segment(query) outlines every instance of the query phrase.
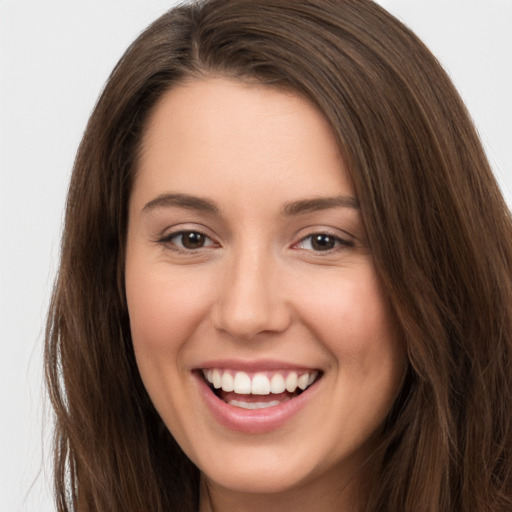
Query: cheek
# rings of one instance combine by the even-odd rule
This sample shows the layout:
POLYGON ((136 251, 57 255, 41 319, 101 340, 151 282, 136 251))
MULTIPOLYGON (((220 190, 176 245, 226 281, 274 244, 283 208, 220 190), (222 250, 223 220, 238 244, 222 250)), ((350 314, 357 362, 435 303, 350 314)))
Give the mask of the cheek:
POLYGON ((138 265, 134 262, 127 265, 126 274, 126 290, 132 337, 135 351, 138 356, 152 357, 159 360, 163 354, 171 354, 175 356, 180 349, 200 323, 209 302, 208 291, 211 287, 207 280, 198 277, 190 279, 183 278, 176 269, 172 270, 164 263, 153 266, 138 265))
POLYGON ((325 280, 319 279, 308 284, 308 292, 302 294, 304 301, 302 308, 306 321, 316 334, 339 359, 350 360, 359 359, 362 364, 366 358, 383 351, 388 351, 395 345, 396 335, 390 309, 371 264, 358 267, 357 272, 352 269, 343 269, 333 275, 326 276, 325 280))
POLYGON ((127 261, 125 281, 132 340, 138 369, 145 387, 157 411, 173 433, 184 440, 187 429, 181 422, 185 411, 189 411, 190 407, 183 384, 184 350, 196 336, 209 300, 207 290, 212 285, 203 279, 186 279, 175 267, 171 273, 169 265, 164 263, 155 265, 140 264, 133 258, 127 261))
POLYGON ((332 436, 338 436, 340 424, 347 437, 354 441, 354 447, 372 434, 384 420, 397 394, 407 366, 405 350, 400 340, 393 315, 373 269, 360 267, 358 272, 331 282, 329 287, 310 288, 309 302, 302 311, 309 311, 307 319, 309 326, 331 355, 333 387, 332 408, 319 421, 334 425, 332 436), (337 421, 329 423, 335 416, 337 421))

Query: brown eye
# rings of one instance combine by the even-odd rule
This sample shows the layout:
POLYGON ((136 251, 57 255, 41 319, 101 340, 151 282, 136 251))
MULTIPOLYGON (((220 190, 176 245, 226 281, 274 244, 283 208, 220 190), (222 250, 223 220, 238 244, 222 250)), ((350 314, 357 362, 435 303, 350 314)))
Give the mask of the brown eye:
POLYGON ((158 241, 167 247, 167 248, 183 252, 198 250, 204 248, 216 247, 216 243, 208 236, 198 231, 179 231, 170 234, 158 241))
POLYGON ((196 232, 190 231, 192 232, 185 232, 180 234, 177 238, 181 238, 181 244, 184 248, 192 250, 201 248, 205 246, 206 237, 203 233, 196 232))
POLYGON ((354 243, 349 240, 343 239, 337 236, 332 235, 328 233, 315 233, 303 238, 296 247, 300 249, 316 252, 322 252, 335 251, 345 247, 353 247, 354 243))
POLYGON ((318 251, 325 251, 333 249, 336 245, 337 241, 335 237, 325 234, 319 234, 311 236, 311 246, 313 250, 318 251))

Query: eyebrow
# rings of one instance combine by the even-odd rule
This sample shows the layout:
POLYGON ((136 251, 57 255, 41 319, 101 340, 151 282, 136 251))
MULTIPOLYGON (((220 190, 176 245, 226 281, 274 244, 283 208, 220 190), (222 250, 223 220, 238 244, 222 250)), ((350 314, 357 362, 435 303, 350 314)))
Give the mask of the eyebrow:
MULTIPOLYGON (((349 196, 336 196, 332 197, 324 197, 300 200, 285 203, 281 211, 282 215, 287 216, 292 216, 334 208, 344 207, 359 210, 360 206, 356 198, 349 196)), ((167 193, 159 196, 149 202, 144 206, 143 211, 150 211, 158 208, 175 207, 199 211, 215 215, 221 214, 215 203, 209 200, 188 194, 176 193, 167 193)))
POLYGON ((176 207, 198 211, 213 214, 219 214, 220 212, 219 208, 212 202, 206 199, 186 194, 174 193, 167 194, 163 194, 150 201, 144 206, 143 211, 150 211, 158 208, 171 207, 176 207))
POLYGON ((282 214, 286 216, 291 216, 329 209, 343 207, 358 210, 360 209, 359 203, 356 198, 349 196, 336 196, 332 197, 324 197, 301 200, 291 202, 284 205, 282 209, 282 214))

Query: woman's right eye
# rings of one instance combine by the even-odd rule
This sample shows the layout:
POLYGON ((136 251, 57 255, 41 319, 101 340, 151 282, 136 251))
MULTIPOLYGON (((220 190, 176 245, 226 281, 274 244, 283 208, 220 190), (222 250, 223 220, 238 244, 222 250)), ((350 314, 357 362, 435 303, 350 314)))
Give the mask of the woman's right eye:
POLYGON ((186 251, 193 251, 207 247, 211 247, 216 245, 212 239, 200 231, 188 230, 189 231, 182 230, 184 231, 175 232, 167 235, 159 241, 165 244, 170 244, 179 250, 186 251))

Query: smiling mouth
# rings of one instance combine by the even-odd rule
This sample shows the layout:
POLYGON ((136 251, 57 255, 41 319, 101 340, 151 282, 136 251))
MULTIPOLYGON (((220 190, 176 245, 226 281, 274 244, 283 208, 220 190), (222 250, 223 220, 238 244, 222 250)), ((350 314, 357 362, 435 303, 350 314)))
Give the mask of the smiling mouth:
POLYGON ((263 409, 277 406, 298 396, 318 381, 321 375, 321 371, 315 370, 257 372, 251 373, 227 369, 213 368, 201 370, 204 379, 214 394, 226 403, 232 406, 244 409, 263 409))

